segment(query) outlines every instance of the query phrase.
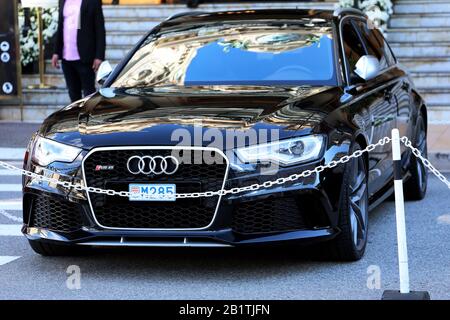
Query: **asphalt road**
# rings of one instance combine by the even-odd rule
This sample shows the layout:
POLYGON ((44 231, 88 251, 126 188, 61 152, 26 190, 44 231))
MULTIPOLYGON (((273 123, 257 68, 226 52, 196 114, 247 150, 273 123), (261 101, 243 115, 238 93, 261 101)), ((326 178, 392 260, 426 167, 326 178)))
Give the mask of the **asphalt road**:
POLYGON ((34 123, 12 122, 0 122, 0 137, 3 137, 0 140, 0 147, 13 147, 13 146, 25 148, 27 145, 33 133, 34 133, 39 129, 40 125, 39 123, 34 123))
MULTIPOLYGON (((0 210, 0 299, 379 299, 384 289, 398 289, 396 236, 394 202, 385 202, 370 215, 370 241, 364 259, 353 263, 341 263, 325 261, 315 258, 313 253, 297 248, 262 250, 238 250, 233 248, 215 249, 181 249, 97 250, 88 256, 47 258, 33 253, 24 237, 16 234, 21 215, 20 210, 0 210), (75 265, 81 270, 80 289, 75 289, 66 269, 75 265), (380 279, 379 287, 375 283, 371 279, 380 279)), ((450 191, 435 178, 431 178, 429 189, 426 199, 420 202, 411 202, 406 205, 410 264, 411 290, 429 290, 433 299, 450 299, 450 200, 450 191)), ((13 205, 20 200, 20 192, 6 190, 20 183, 20 176, 0 176, 0 208, 18 209, 13 205)))

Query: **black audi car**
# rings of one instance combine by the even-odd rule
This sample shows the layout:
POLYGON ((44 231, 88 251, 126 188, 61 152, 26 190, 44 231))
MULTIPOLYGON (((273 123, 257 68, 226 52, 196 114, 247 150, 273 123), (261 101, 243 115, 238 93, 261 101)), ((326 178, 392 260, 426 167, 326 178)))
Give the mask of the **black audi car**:
MULTIPOLYGON (((35 252, 45 255, 67 255, 88 247, 115 246, 161 246, 212 247, 317 243, 335 259, 356 260, 362 257, 367 243, 369 211, 392 195, 393 175, 390 144, 386 144, 340 165, 300 178, 273 185, 269 182, 336 161, 390 135, 393 128, 398 128, 402 136, 409 137, 422 152, 426 153, 427 110, 408 73, 400 66, 384 37, 361 12, 350 9, 333 11, 281 10, 267 10, 180 14, 169 18, 148 33, 113 70, 106 61, 101 67, 98 76, 101 87, 97 93, 71 104, 48 117, 29 142, 23 168, 55 180, 48 182, 28 177, 23 178, 23 231, 35 252), (85 190, 61 185, 56 180, 98 189, 85 190), (210 193, 243 187, 232 193, 210 193), (266 182, 262 188, 251 187, 266 182)), ((423 199, 427 186, 426 170, 407 149, 402 148, 406 198, 423 199)))

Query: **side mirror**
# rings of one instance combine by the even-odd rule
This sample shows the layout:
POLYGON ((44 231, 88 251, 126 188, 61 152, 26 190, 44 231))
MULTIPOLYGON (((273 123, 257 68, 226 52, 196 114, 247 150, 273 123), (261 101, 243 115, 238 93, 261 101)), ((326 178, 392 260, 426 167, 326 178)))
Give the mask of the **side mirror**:
POLYGON ((106 78, 112 73, 113 69, 109 62, 107 61, 103 61, 99 67, 96 77, 96 81, 101 85, 105 82, 106 78))
POLYGON ((359 77, 366 81, 376 77, 379 74, 380 70, 380 64, 379 60, 375 57, 371 55, 366 55, 361 57, 355 65, 356 67, 354 71, 359 77))

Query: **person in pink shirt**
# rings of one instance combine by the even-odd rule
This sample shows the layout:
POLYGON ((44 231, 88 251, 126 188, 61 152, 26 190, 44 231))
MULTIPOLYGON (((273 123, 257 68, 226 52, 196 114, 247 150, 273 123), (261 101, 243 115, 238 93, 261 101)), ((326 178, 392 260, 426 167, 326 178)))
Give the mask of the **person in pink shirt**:
POLYGON ((55 52, 52 58, 52 65, 56 68, 60 68, 59 61, 62 60, 62 67, 71 100, 76 101, 95 92, 95 73, 98 69, 105 56, 105 30, 104 19, 101 0, 59 0, 59 16, 58 29, 56 37, 55 52))

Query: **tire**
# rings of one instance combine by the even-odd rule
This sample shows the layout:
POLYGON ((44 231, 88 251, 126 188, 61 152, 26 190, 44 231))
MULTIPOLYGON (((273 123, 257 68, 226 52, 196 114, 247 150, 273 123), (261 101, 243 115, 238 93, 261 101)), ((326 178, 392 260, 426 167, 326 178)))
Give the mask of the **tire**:
MULTIPOLYGON (((428 174, 426 168, 422 162, 415 155, 411 154, 411 159, 410 170, 411 176, 404 184, 404 192, 406 200, 421 200, 425 197, 427 189, 428 178, 428 174)), ((427 136, 425 126, 425 121, 423 117, 419 115, 416 135, 414 141, 414 146, 419 149, 423 156, 427 158, 427 136)))
POLYGON ((40 241, 33 240, 29 240, 29 243, 34 252, 43 256, 73 256, 80 255, 87 252, 85 248, 81 248, 69 245, 62 245, 47 243, 40 241))
MULTIPOLYGON (((339 222, 338 226, 341 232, 338 236, 329 243, 331 258, 341 261, 356 261, 362 258, 364 254, 367 242, 368 232, 368 183, 366 163, 364 157, 359 157, 347 163, 345 167, 344 172, 339 210, 339 222)), ((362 149, 358 143, 354 143, 351 149, 350 154, 362 149)))

